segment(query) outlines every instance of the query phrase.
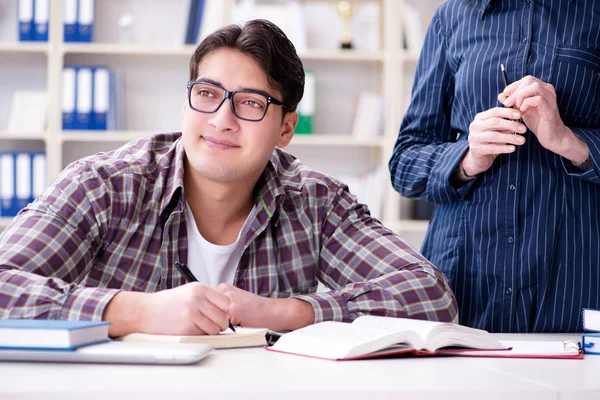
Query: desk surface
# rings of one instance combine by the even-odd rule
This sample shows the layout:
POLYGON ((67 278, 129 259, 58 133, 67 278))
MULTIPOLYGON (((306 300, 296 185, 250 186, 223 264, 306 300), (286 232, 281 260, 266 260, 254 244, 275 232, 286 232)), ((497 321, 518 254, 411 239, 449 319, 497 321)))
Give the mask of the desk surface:
MULTIPOLYGON (((4 400, 15 398, 74 399, 129 399, 133 398, 214 399, 254 399, 267 400, 272 398, 299 399, 327 399, 336 398, 365 400, 370 395, 377 399, 513 399, 600 399, 600 356, 588 356, 583 360, 503 359, 454 357, 440 358, 403 358, 341 362, 329 361, 269 352, 261 348, 215 350, 199 363, 187 366, 152 366, 0 362, 0 398, 4 400)), ((580 335, 496 335, 505 340, 560 340, 580 338, 580 335)))

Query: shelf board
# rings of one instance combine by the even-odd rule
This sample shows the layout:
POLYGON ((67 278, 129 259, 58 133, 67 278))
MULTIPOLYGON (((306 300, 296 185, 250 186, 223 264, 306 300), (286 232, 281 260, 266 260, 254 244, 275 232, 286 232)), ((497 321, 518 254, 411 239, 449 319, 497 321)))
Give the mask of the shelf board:
POLYGON ((49 46, 47 42, 0 42, 0 53, 34 53, 47 54, 48 52, 49 46))
POLYGON ((429 221, 425 220, 400 219, 400 220, 389 221, 385 221, 384 225, 396 233, 401 232, 424 232, 428 229, 429 221))
POLYGON ((73 44, 63 44, 61 48, 63 54, 98 54, 113 55, 136 56, 180 56, 191 57, 195 49, 196 45, 157 45, 135 44, 101 43, 73 44))
POLYGON ((109 131, 87 130, 71 130, 63 132, 60 137, 61 141, 62 142, 120 142, 125 143, 146 136, 153 134, 153 132, 147 131, 109 131))
MULTIPOLYGON (((319 134, 295 134, 290 145, 303 146, 335 146, 358 147, 370 147, 381 148, 384 144, 383 138, 363 139, 356 139, 349 135, 319 134)), ((146 136, 154 134, 156 132, 146 131, 77 131, 63 131, 61 138, 61 142, 126 142, 146 136)))
MULTIPOLYGON (((142 55, 153 56, 183 56, 190 57, 193 53, 196 47, 195 45, 157 45, 135 44, 103 43, 97 43, 75 44, 70 43, 68 44, 63 44, 61 48, 64 54, 102 54, 123 55, 138 56, 142 55)), ((381 51, 344 50, 310 49, 299 54, 303 60, 330 61, 347 61, 382 62, 385 54, 381 51)))
POLYGON ((384 52, 380 51, 349 50, 311 49, 300 53, 299 54, 300 58, 307 61, 353 61, 376 62, 382 62, 385 57, 384 52))
POLYGON ((349 135, 319 134, 295 134, 289 145, 322 146, 337 146, 360 147, 383 147, 385 141, 380 137, 369 139, 357 139, 349 135))
POLYGON ((47 137, 46 133, 19 132, 12 132, 0 131, 0 140, 41 140, 46 141, 47 137))

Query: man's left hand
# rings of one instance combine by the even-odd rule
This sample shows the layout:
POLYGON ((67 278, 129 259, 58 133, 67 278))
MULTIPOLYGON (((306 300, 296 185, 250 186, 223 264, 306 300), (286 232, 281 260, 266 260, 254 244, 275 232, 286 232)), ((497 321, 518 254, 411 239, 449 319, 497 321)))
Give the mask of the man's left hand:
POLYGON ((297 329, 314 323, 315 316, 313 308, 310 303, 298 299, 290 298, 269 298, 260 296, 228 284, 222 283, 217 286, 216 290, 226 295, 230 300, 230 321, 233 325, 237 325, 247 327, 256 327, 267 328, 274 331, 291 330, 297 329))

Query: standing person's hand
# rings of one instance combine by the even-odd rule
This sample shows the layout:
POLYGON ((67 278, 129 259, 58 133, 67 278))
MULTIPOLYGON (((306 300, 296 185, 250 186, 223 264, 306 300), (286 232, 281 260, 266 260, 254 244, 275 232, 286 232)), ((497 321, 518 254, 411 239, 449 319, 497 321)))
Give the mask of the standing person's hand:
POLYGON ((275 331, 290 330, 297 329, 313 323, 315 318, 313 307, 309 303, 302 300, 291 298, 271 298, 263 297, 228 284, 223 283, 217 286, 217 290, 224 294, 231 300, 230 313, 230 320, 233 325, 238 325, 248 327, 257 327, 268 328, 275 331))
POLYGON ((103 319, 111 322, 110 335, 114 337, 134 332, 139 332, 155 334, 190 335, 216 334, 228 328, 230 301, 228 297, 215 289, 198 282, 193 282, 175 288, 154 293, 120 292, 113 298, 106 308, 103 319))
POLYGON ((554 86, 531 76, 527 76, 508 85, 498 97, 499 101, 507 107, 512 107, 519 110, 522 114, 523 121, 536 136, 543 147, 566 158, 575 164, 582 164, 590 154, 587 145, 582 141, 564 124, 559 113, 554 86))
POLYGON ((477 114, 474 120, 470 125, 468 138, 469 148, 461 163, 462 169, 467 176, 474 176, 489 169, 498 155, 515 152, 516 147, 525 143, 525 138, 521 135, 526 132, 526 127, 517 120, 521 117, 521 113, 517 110, 501 107, 496 107, 477 114))

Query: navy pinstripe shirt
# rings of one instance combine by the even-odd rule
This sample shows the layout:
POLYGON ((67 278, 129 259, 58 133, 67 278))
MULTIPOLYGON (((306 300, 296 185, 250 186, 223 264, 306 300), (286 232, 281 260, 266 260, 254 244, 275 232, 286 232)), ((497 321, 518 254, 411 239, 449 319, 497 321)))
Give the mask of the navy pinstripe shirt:
POLYGON ((589 0, 525 1, 521 0, 481 1, 449 0, 438 9, 431 23, 417 69, 411 103, 403 121, 390 165, 393 186, 404 196, 429 200, 438 204, 422 249, 423 254, 447 275, 458 300, 460 323, 497 332, 564 332, 581 330, 581 307, 600 307, 600 2, 589 0), (467 138, 470 124, 478 113, 500 105, 496 98, 504 86, 499 67, 504 62, 511 83, 529 74, 554 85, 560 113, 564 122, 589 148, 592 166, 588 171, 580 171, 568 161, 542 147, 532 132, 526 132, 527 142, 513 153, 499 156, 490 169, 456 190, 448 181, 468 149, 467 138))

